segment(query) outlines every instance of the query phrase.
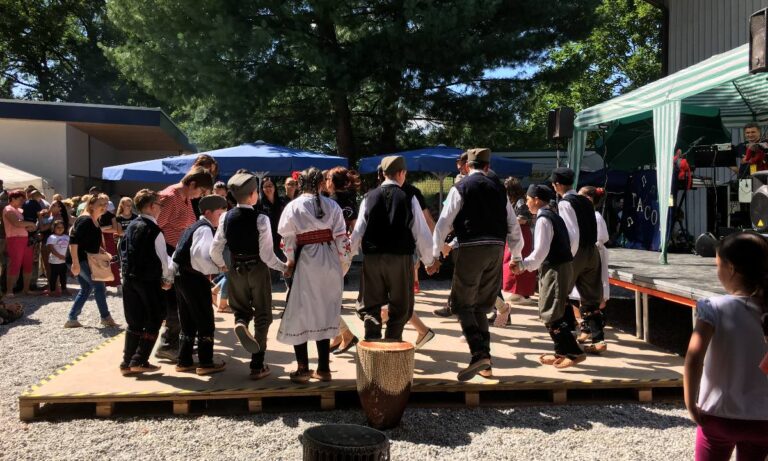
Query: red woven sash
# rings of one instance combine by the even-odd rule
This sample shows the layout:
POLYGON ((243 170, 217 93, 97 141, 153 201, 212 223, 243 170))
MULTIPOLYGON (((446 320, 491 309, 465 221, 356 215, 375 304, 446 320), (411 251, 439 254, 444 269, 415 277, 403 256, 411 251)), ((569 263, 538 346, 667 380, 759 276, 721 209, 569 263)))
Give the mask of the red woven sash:
POLYGON ((334 241, 332 231, 329 229, 323 229, 321 230, 313 231, 297 235, 297 245, 302 246, 311 244, 331 242, 334 241))

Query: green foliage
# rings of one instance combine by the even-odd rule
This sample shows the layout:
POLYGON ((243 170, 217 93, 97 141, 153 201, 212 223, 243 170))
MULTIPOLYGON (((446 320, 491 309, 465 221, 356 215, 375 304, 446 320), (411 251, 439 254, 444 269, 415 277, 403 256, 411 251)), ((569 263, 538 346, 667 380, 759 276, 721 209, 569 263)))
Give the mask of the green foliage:
POLYGON ((56 101, 138 104, 157 103, 139 90, 137 86, 122 78, 116 68, 108 62, 100 46, 114 44, 119 38, 119 34, 107 20, 104 0, 0 0, 0 95, 7 97, 14 93, 23 98, 56 101))
POLYGON ((539 77, 540 82, 529 95, 525 110, 527 114, 526 121, 515 129, 516 140, 510 142, 518 147, 525 148, 546 145, 545 130, 548 111, 560 106, 570 106, 579 111, 661 78, 661 12, 646 2, 630 0, 604 0, 594 13, 598 23, 586 39, 567 43, 550 51, 542 65, 539 77))
POLYGON ((0 97, 137 105, 162 105, 202 149, 224 147, 258 139, 355 157, 443 143, 460 146, 483 145, 497 149, 545 147, 546 111, 563 104, 581 109, 656 79, 660 73, 659 41, 660 13, 645 2, 622 0, 257 0, 0 0, 0 97), (486 74, 488 69, 509 68, 503 79, 486 74))
POLYGON ((201 0, 192 4, 170 0, 111 0, 108 5, 109 17, 126 37, 125 42, 109 48, 109 55, 126 75, 158 99, 181 109, 177 112, 189 127, 226 123, 226 129, 194 131, 197 142, 208 147, 260 138, 309 148, 331 150, 350 156, 390 151, 428 140, 423 130, 408 130, 413 119, 453 124, 492 125, 499 112, 515 107, 523 86, 514 81, 492 81, 482 76, 488 67, 513 66, 541 58, 546 49, 587 35, 596 0, 559 0, 547 2, 528 0, 372 0, 365 2, 346 0, 267 1, 201 0), (202 113, 191 101, 205 101, 202 113), (456 86, 466 86, 466 91, 453 91, 456 86))

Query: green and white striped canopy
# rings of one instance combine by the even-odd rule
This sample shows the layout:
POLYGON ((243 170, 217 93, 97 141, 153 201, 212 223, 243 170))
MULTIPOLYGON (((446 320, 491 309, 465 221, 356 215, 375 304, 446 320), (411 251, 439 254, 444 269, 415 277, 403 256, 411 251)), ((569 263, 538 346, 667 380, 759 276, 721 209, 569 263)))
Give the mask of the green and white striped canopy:
POLYGON ((714 56, 697 64, 625 94, 582 111, 576 116, 575 127, 580 130, 594 130, 600 124, 650 111, 673 101, 679 101, 685 104, 706 107, 716 107, 720 109, 721 116, 726 127, 739 127, 748 121, 757 120, 762 116, 768 118, 768 86, 765 74, 750 75, 748 71, 749 45, 745 44, 728 52, 714 56))
POLYGON ((728 52, 720 54, 635 90, 579 112, 575 120, 574 137, 569 141, 568 152, 571 168, 578 173, 585 146, 587 132, 597 130, 599 125, 651 111, 653 115, 654 137, 657 171, 661 241, 661 262, 666 263, 667 238, 666 223, 668 205, 673 199, 670 195, 672 176, 672 161, 680 120, 681 104, 718 108, 724 125, 728 128, 739 128, 749 121, 768 122, 768 74, 749 75, 749 45, 745 44, 728 52))

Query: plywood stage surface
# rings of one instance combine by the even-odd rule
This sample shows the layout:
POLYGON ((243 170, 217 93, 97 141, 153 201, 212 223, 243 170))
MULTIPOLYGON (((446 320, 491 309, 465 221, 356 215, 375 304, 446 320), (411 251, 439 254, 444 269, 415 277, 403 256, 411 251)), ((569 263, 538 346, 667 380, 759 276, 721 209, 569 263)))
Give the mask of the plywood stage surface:
MULTIPOLYGON (((566 402, 569 390, 632 389, 641 400, 650 400, 653 388, 681 388, 683 359, 609 327, 605 333, 610 348, 603 356, 592 356, 576 367, 560 371, 550 366, 539 365, 539 354, 552 352, 552 343, 543 325, 538 319, 535 304, 513 306, 512 325, 504 328, 491 327, 494 379, 487 379, 477 376, 465 384, 456 381, 456 374, 469 360, 468 346, 462 339, 457 319, 437 317, 431 311, 445 305, 449 292, 445 289, 427 289, 416 297, 416 310, 426 324, 436 332, 436 338, 416 353, 412 399, 418 393, 463 393, 465 405, 474 406, 481 403, 481 396, 493 392, 495 396, 530 390, 546 391, 555 403, 566 402)), ((116 403, 172 401, 174 413, 183 414, 190 411, 190 402, 196 400, 242 399, 247 401, 249 411, 261 411, 263 399, 298 396, 319 396, 321 409, 334 408, 337 394, 355 392, 355 355, 351 352, 331 358, 333 382, 299 385, 289 382, 288 373, 295 368, 293 349, 274 340, 286 293, 275 293, 275 319, 270 331, 267 360, 273 374, 264 380, 252 381, 248 377, 250 355, 239 345, 233 332, 232 314, 216 314, 215 359, 227 361, 227 371, 204 377, 175 371, 173 363, 152 359, 163 367, 159 372, 135 377, 122 377, 118 368, 123 348, 123 335, 118 335, 55 373, 20 396, 20 418, 28 421, 40 414, 40 405, 63 403, 95 404, 97 416, 111 416, 116 403)), ((343 317, 353 331, 361 334, 362 324, 353 311, 356 291, 345 293, 343 317)), ((404 334, 404 340, 416 341, 416 331, 409 324, 404 334)), ((314 346, 310 345, 310 367, 314 367, 314 346)))

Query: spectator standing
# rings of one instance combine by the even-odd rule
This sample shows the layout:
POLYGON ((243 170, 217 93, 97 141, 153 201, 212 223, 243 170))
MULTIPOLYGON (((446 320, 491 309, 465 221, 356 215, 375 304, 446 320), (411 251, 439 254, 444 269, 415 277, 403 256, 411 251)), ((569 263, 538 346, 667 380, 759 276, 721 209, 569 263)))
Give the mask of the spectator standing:
POLYGON ((69 236, 65 232, 66 226, 62 220, 56 220, 53 224, 53 232, 46 239, 48 269, 47 270, 49 287, 48 292, 49 296, 60 296, 63 294, 68 294, 67 285, 67 278, 66 255, 70 240, 69 236))
POLYGON ((290 202, 292 200, 297 197, 298 184, 297 179, 292 176, 287 178, 286 179, 284 184, 285 194, 286 200, 290 202))
POLYGON ((88 259, 88 253, 96 254, 100 252, 103 240, 103 236, 98 221, 106 210, 109 199, 104 193, 91 196, 86 204, 82 215, 78 217, 73 226, 69 250, 66 260, 73 275, 77 277, 81 288, 75 298, 64 328, 74 328, 81 327, 78 317, 91 292, 93 292, 101 318, 101 325, 107 327, 117 327, 118 325, 111 317, 106 299, 104 282, 94 281, 88 259))
MULTIPOLYGON (((275 253, 281 261, 285 262, 285 256, 280 247, 281 238, 277 231, 280 218, 286 203, 283 197, 279 196, 275 185, 271 178, 265 176, 261 181, 261 188, 259 200, 256 208, 261 213, 266 215, 270 220, 273 243, 275 253)), ((275 274, 280 274, 273 270, 273 281, 275 274)))
MULTIPOLYGON (((120 232, 120 227, 116 219, 114 203, 109 200, 106 211, 99 220, 99 225, 104 236, 104 240, 105 250, 112 255, 117 255, 117 248, 116 239, 120 232)), ((110 265, 114 278, 113 282, 106 282, 105 285, 108 286, 117 287, 121 285, 120 278, 120 268, 116 258, 114 258, 110 265)))
POLYGON ((132 221, 136 219, 138 216, 133 209, 134 205, 133 200, 129 197, 124 197, 119 201, 115 218, 119 227, 118 236, 124 235, 125 231, 132 221))
POLYGON ((11 297, 20 273, 23 272, 23 293, 28 294, 31 281, 33 257, 32 247, 28 245, 28 233, 36 228, 36 224, 25 220, 21 209, 26 197, 25 193, 19 189, 8 194, 8 204, 3 210, 3 225, 6 237, 6 249, 8 256, 8 268, 6 290, 6 296, 11 297))

